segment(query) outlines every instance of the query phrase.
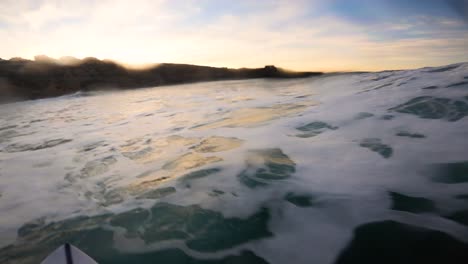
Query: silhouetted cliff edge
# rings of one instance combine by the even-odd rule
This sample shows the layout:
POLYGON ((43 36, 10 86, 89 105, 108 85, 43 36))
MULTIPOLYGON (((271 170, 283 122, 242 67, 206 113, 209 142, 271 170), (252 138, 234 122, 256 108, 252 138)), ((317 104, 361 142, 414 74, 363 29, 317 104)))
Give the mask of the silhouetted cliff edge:
POLYGON ((34 61, 17 58, 6 60, 0 59, 0 101, 12 99, 33 99, 58 96, 79 91, 99 90, 108 88, 121 89, 147 87, 203 81, 257 78, 298 78, 322 74, 318 72, 290 72, 269 65, 263 68, 249 69, 245 68, 237 69, 221 68, 182 64, 171 64, 167 63, 159 64, 143 69, 135 69, 127 68, 110 60, 99 60, 95 58, 86 58, 82 60, 71 57, 63 57, 58 60, 43 56, 36 56, 34 61))

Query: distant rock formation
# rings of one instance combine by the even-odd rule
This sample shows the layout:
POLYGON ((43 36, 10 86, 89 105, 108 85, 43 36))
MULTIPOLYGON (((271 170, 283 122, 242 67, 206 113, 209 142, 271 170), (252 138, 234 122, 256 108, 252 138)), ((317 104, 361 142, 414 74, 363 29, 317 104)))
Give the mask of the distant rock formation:
POLYGON ((159 64, 143 69, 131 69, 109 60, 100 60, 90 57, 80 60, 73 57, 62 57, 58 60, 44 55, 38 55, 33 61, 15 57, 8 60, 0 59, 0 101, 43 98, 64 95, 82 90, 86 91, 108 89, 124 89, 156 86, 204 81, 255 78, 296 78, 307 77, 322 74, 318 72, 289 72, 271 65, 261 68, 249 69, 245 68, 237 69, 221 68, 182 64, 173 64, 167 63, 159 64))

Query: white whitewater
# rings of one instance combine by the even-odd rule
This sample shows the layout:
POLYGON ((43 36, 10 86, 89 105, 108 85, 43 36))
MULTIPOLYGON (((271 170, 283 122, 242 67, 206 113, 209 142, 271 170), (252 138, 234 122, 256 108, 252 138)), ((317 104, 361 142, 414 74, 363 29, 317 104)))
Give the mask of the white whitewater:
MULTIPOLYGON (((436 172, 448 164, 464 164, 468 159, 468 64, 457 64, 444 67, 374 73, 338 74, 295 80, 249 80, 212 82, 113 92, 80 93, 68 96, 0 105, 0 248, 12 245, 19 247, 33 234, 36 227, 84 216, 123 213, 136 208, 148 208, 160 202, 183 206, 196 205, 229 218, 246 219, 263 207, 269 208, 270 216, 267 227, 273 236, 257 238, 217 250, 200 250, 181 240, 147 242, 144 235, 129 235, 121 228, 108 224, 105 229, 114 231, 112 247, 120 252, 139 253, 174 247, 197 259, 215 259, 249 250, 270 263, 332 263, 352 238, 354 228, 365 223, 383 220, 391 220, 441 231, 468 243, 468 226, 445 217, 456 211, 468 209, 465 200, 456 198, 468 194, 468 181, 463 178, 441 180, 436 172), (392 192, 431 200, 434 207, 420 213, 392 209, 392 192), (187 183, 187 173, 209 171, 203 175, 187 183), (269 170, 270 174, 263 177, 261 173, 269 170)), ((23 256, 23 263, 37 263, 42 260, 23 256)), ((0 251, 0 260, 8 260, 8 250, 0 251)))

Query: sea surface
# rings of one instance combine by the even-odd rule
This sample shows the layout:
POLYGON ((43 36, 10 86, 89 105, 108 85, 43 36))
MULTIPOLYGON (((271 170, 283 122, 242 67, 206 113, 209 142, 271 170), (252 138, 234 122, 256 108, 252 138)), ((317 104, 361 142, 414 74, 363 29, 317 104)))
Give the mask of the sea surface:
POLYGON ((62 243, 70 242, 101 263, 434 263, 468 263, 468 63, 432 68, 371 73, 328 74, 318 77, 291 80, 261 79, 210 82, 122 91, 82 92, 57 98, 18 102, 0 105, 0 263, 38 263, 62 243))

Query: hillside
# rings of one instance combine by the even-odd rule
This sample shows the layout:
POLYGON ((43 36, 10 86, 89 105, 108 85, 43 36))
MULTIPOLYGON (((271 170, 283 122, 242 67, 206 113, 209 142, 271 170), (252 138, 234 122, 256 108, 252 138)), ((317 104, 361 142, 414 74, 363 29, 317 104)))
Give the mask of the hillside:
POLYGON ((64 57, 58 60, 45 56, 36 56, 34 61, 17 58, 13 58, 9 60, 0 60, 0 96, 3 100, 16 99, 34 99, 58 96, 83 90, 122 89, 147 87, 204 81, 238 79, 261 78, 292 78, 305 77, 322 74, 318 72, 290 72, 268 65, 263 68, 249 69, 245 68, 237 69, 221 68, 182 64, 171 64, 167 63, 159 64, 143 69, 131 69, 109 60, 99 60, 95 58, 86 58, 82 60, 71 57, 64 57))

